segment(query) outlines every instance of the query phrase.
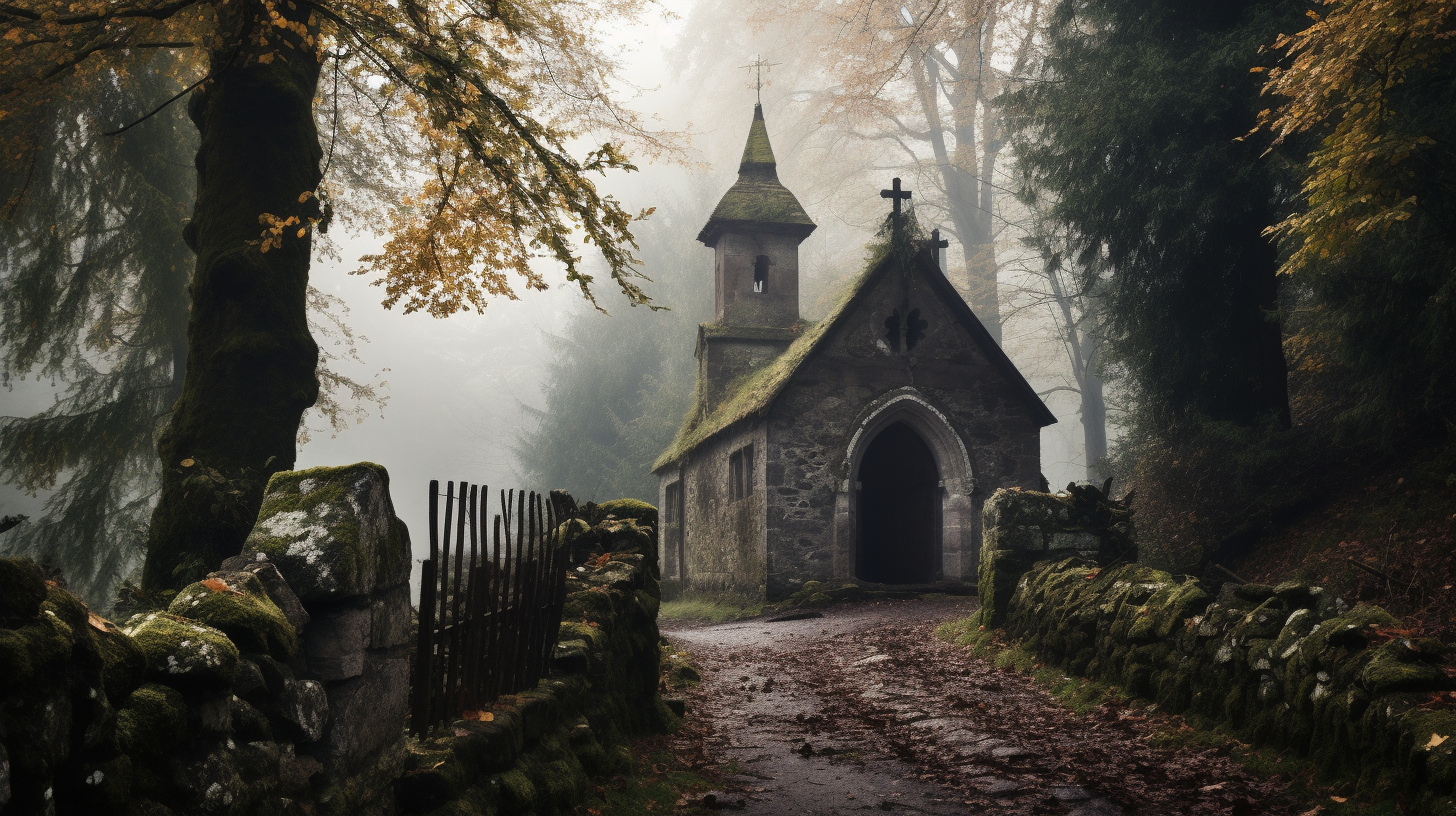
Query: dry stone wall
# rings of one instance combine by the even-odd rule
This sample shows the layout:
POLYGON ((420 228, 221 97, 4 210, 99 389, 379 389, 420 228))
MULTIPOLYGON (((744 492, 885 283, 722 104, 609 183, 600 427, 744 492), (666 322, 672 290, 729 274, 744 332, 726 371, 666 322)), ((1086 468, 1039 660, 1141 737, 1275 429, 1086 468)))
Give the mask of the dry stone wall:
POLYGON ((393 780, 404 763, 404 670, 411 612, 408 604, 409 541, 389 501, 387 473, 375 464, 275 474, 257 527, 271 537, 253 536, 243 554, 177 594, 166 608, 139 613, 120 626, 95 614, 24 559, 0 559, 0 811, 8 814, 308 814, 393 812, 393 780))
POLYGON ((1070 485, 1067 492, 1052 494, 1014 488, 997 490, 982 509, 982 539, 978 571, 978 591, 983 625, 998 626, 1004 622, 1008 605, 1021 577, 1039 561, 1075 556, 1097 559, 1101 564, 1136 561, 1130 508, 1106 495, 1111 482, 1102 487, 1070 485))
POLYGON ((1328 777, 1354 780, 1359 789, 1377 794, 1400 793, 1413 814, 1456 814, 1456 713, 1451 704, 1456 685, 1445 644, 1408 635, 1391 615, 1366 604, 1353 607, 1319 587, 1293 582, 1278 585, 1226 584, 1215 598, 1197 580, 1130 563, 1116 536, 1079 516, 1074 497, 1004 490, 987 507, 982 579, 983 622, 999 625, 1040 658, 1071 673, 1108 681, 1171 712, 1183 712, 1230 730, 1249 742, 1286 748, 1308 757, 1328 777))
POLYGON ((632 760, 625 746, 629 735, 664 730, 676 716, 658 695, 660 642, 656 618, 660 595, 656 532, 657 510, 641 502, 626 500, 587 508, 596 523, 570 522, 585 528, 575 541, 579 554, 591 560, 571 571, 551 676, 531 691, 501 699, 490 710, 454 722, 419 741, 411 740, 407 769, 397 788, 400 813, 530 815, 573 813, 591 776, 627 770, 632 760))

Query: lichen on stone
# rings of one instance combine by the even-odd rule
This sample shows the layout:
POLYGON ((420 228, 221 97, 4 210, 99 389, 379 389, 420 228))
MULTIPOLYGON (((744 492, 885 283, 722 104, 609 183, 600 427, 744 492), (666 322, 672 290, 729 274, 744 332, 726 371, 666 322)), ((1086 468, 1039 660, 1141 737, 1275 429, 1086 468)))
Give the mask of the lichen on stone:
POLYGON ((361 463, 344 467, 330 467, 277 473, 271 478, 256 523, 243 548, 243 556, 273 562, 286 577, 300 599, 308 603, 366 595, 374 586, 387 586, 407 579, 410 566, 409 539, 404 524, 395 516, 389 495, 387 473, 380 465, 361 463))
POLYGON ((123 631, 137 642, 146 657, 148 678, 176 686, 224 687, 230 685, 236 674, 239 657, 239 649, 224 633, 214 628, 170 613, 155 612, 136 615, 128 621, 123 631))

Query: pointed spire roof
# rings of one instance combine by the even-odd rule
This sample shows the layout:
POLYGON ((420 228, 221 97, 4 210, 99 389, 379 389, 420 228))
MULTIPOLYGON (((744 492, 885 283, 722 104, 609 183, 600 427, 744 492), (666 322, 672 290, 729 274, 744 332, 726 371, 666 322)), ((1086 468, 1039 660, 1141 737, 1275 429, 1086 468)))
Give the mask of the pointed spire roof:
POLYGON ((722 198, 697 239, 709 246, 713 246, 723 231, 734 228, 783 233, 807 237, 816 227, 796 198, 777 178, 776 163, 767 133, 761 105, 755 105, 754 115, 740 165, 738 179, 722 198))

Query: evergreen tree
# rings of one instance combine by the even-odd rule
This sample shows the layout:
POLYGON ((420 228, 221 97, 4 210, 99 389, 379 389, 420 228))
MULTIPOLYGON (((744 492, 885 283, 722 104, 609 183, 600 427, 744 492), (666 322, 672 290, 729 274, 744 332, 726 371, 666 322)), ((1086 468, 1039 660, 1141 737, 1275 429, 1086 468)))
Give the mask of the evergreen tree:
POLYGON ((1286 193, 1277 155, 1243 137, 1256 125, 1261 81, 1249 69, 1260 61, 1260 49, 1299 19, 1300 5, 1286 0, 1244 0, 1213 4, 1165 0, 1062 0, 1051 17, 1041 80, 1015 94, 1012 108, 1018 128, 1017 156, 1031 195, 1047 191, 1046 213, 1068 231, 1081 270, 1106 270, 1100 286, 1108 360, 1127 376, 1138 398, 1139 416, 1156 428, 1198 416, 1248 425, 1272 416, 1287 425, 1289 409, 1279 313, 1278 255, 1264 229, 1276 221, 1286 193))
MULTIPOLYGON (((4 539, 5 552, 32 555, 60 571, 72 589, 94 603, 104 603, 116 581, 137 565, 144 551, 146 524, 161 477, 155 440, 179 393, 186 359, 187 282, 193 258, 178 228, 192 202, 194 134, 180 108, 166 110, 119 138, 98 138, 99 132, 134 113, 136 99, 108 81, 89 84, 48 121, 49 131, 31 172, 29 202, 0 223, 0 348, 6 386, 30 374, 59 384, 55 405, 32 417, 0 417, 0 478, 31 491, 57 488, 47 501, 45 517, 21 526, 4 539)), ((180 90, 170 58, 156 57, 133 69, 137 93, 164 98, 180 90)))
POLYGON ((696 371, 692 352, 698 324, 712 318, 712 266, 694 237, 712 202, 706 198, 694 205, 677 204, 661 207, 637 230, 644 273, 653 280, 654 302, 668 306, 669 310, 625 309, 608 314, 582 307, 559 338, 560 349, 547 372, 544 407, 528 410, 537 420, 536 428, 524 434, 515 454, 525 483, 570 491, 577 499, 600 501, 626 497, 657 503, 657 480, 650 472, 651 464, 672 441, 693 400, 696 371))

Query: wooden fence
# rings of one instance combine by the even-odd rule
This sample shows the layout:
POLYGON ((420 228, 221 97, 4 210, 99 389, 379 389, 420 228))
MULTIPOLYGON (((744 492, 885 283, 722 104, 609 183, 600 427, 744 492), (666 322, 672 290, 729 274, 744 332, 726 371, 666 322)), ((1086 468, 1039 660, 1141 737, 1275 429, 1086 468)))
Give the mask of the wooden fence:
POLYGON ((411 732, 422 737, 433 727, 488 708, 497 697, 534 688, 549 667, 564 601, 569 546, 556 532, 560 520, 550 501, 534 492, 500 491, 500 509, 488 528, 488 487, 449 481, 442 496, 439 481, 430 481, 430 557, 423 562, 417 648, 411 679, 411 732), (438 522, 441 503, 444 507, 443 525, 438 522))

